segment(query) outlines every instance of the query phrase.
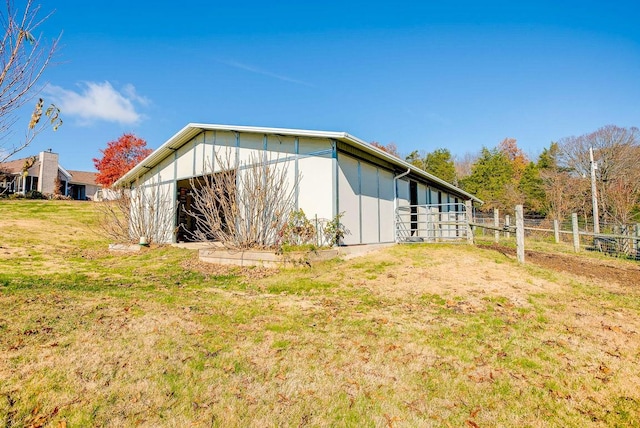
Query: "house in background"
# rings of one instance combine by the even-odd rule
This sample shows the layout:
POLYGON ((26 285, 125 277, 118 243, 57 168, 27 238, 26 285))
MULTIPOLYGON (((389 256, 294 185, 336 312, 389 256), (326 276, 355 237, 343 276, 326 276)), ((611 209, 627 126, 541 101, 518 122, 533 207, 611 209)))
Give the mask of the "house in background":
POLYGON ((187 125, 115 183, 148 194, 155 208, 170 210, 172 214, 165 224, 160 225, 156 242, 175 242, 188 237, 196 225, 181 211, 190 205, 191 189, 190 179, 217 173, 220 168, 216 165, 214 171, 209 170, 217 156, 232 156, 240 169, 247 168, 257 154, 262 153, 288 169, 291 183, 295 183, 295 209, 302 208, 309 219, 332 219, 341 214, 340 222, 351 232, 343 238, 343 245, 369 244, 427 240, 447 235, 452 238, 461 237, 466 229, 456 221, 465 216, 468 203, 483 203, 479 199, 447 182, 344 132, 339 132, 191 123, 187 125))
POLYGON ((95 180, 97 173, 84 171, 68 170, 72 177, 69 181, 68 196, 75 200, 102 200, 104 192, 101 185, 97 184, 95 180))
POLYGON ((43 194, 56 194, 56 185, 59 184, 59 193, 77 200, 95 199, 100 196, 101 186, 95 182, 96 173, 92 172, 66 170, 59 163, 59 155, 50 150, 41 152, 36 156, 18 159, 0 164, 0 194, 26 193, 30 191, 37 191, 43 194))

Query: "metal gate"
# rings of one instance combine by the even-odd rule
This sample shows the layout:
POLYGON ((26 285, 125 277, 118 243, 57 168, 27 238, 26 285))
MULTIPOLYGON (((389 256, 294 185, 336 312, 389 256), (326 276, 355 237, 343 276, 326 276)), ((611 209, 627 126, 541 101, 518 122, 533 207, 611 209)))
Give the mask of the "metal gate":
POLYGON ((396 208, 395 223, 396 241, 400 243, 421 242, 446 242, 467 240, 469 225, 465 203, 446 203, 444 204, 414 205, 407 205, 396 208))

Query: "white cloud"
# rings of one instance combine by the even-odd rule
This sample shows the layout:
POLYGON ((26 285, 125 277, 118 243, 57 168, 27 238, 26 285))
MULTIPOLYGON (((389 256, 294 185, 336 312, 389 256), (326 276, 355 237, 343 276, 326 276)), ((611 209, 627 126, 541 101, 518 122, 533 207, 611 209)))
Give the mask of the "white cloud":
POLYGON ((67 117, 72 116, 78 117, 83 122, 90 123, 97 120, 125 124, 136 124, 142 119, 142 115, 136 111, 136 104, 145 106, 149 103, 148 99, 137 94, 133 85, 125 85, 119 92, 106 80, 102 83, 94 82, 84 82, 80 84, 80 91, 69 90, 53 85, 48 85, 44 90, 45 94, 60 108, 62 114, 67 117))

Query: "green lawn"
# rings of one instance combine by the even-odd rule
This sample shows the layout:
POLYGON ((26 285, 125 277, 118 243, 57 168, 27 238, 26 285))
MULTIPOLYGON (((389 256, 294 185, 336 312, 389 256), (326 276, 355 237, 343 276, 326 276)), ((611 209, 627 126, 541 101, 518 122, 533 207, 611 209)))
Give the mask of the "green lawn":
POLYGON ((153 247, 131 255, 107 252, 108 241, 99 234, 95 202, 0 201, 0 426, 107 426, 196 426, 243 427, 288 426, 455 427, 640 426, 640 291, 516 263, 500 253, 461 245, 399 246, 351 260, 335 260, 303 268, 278 270, 233 268, 200 264, 194 251, 170 247, 153 247))

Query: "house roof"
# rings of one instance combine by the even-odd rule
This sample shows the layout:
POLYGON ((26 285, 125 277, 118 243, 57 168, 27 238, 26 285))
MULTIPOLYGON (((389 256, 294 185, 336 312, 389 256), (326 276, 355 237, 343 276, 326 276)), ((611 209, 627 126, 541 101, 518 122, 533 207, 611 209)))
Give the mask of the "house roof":
POLYGON ((324 131, 295 129, 228 125, 216 124, 189 123, 117 181, 114 185, 130 184, 193 138, 202 132, 211 130, 232 131, 248 133, 288 135, 294 136, 331 139, 339 141, 382 159, 410 173, 436 183, 445 188, 482 204, 481 200, 457 187, 374 146, 345 132, 324 131))
MULTIPOLYGON (((12 174, 18 174, 22 172, 25 162, 32 157, 25 157, 27 158, 14 159, 16 160, 0 163, 0 169, 12 174)), ((39 165, 39 161, 36 160, 34 164, 29 168, 30 170, 34 167, 39 165)))
POLYGON ((98 185, 95 180, 98 173, 93 172, 81 171, 70 170, 68 171, 71 175, 71 179, 68 181, 72 184, 98 185))
MULTIPOLYGON (((0 169, 4 170, 14 175, 22 173, 25 163, 28 160, 35 157, 35 161, 32 166, 28 170, 30 175, 34 176, 38 176, 40 165, 40 161, 37 156, 32 156, 30 157, 22 158, 13 160, 8 162, 0 163, 0 169)), ((71 173, 64 168, 58 163, 58 170, 70 180, 72 176, 71 173)))

